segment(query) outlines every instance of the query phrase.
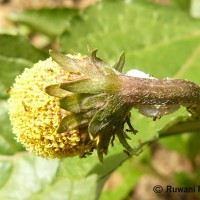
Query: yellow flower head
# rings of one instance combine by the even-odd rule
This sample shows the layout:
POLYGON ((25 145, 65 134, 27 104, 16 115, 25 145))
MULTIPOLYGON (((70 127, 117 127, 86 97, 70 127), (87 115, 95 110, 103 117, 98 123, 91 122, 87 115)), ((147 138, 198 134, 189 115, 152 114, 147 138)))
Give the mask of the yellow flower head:
POLYGON ((22 75, 18 76, 15 83, 10 91, 10 96, 8 103, 10 118, 13 127, 13 131, 16 135, 16 139, 24 145, 28 151, 35 153, 37 155, 48 158, 54 158, 69 157, 77 155, 82 156, 91 152, 95 145, 95 141, 85 144, 86 133, 82 132, 77 129, 73 129, 62 133, 57 133, 57 129, 63 117, 72 113, 60 109, 60 105, 59 98, 48 95, 45 91, 45 87, 52 84, 55 84, 69 80, 69 74, 65 71, 49 58, 45 61, 41 61, 37 63, 31 68, 24 71, 22 75))

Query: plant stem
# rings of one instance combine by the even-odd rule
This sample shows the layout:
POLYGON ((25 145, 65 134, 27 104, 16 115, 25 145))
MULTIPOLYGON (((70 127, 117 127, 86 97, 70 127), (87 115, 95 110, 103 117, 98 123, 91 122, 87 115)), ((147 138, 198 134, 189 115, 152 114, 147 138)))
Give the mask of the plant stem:
POLYGON ((194 83, 186 80, 172 79, 161 79, 141 78, 121 75, 120 77, 121 83, 122 81, 121 94, 127 103, 133 106, 152 105, 162 105, 166 106, 175 105, 181 105, 187 107, 191 112, 200 113, 200 87, 194 83))

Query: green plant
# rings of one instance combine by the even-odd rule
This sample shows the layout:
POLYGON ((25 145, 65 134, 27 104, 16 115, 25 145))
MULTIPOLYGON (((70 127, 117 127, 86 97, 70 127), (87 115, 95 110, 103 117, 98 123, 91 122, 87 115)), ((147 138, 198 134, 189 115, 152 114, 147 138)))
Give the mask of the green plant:
MULTIPOLYGON (((57 160, 46 160, 27 153, 21 145, 14 140, 7 114, 7 101, 8 95, 5 91, 13 85, 15 76, 21 74, 24 68, 31 68, 33 64, 48 57, 48 53, 43 49, 38 49, 32 46, 24 36, 13 36, 3 33, 0 37, 0 59, 1 67, 0 74, 1 78, 0 87, 1 104, 0 127, 2 139, 0 146, 1 159, 0 198, 6 199, 95 199, 101 194, 103 185, 109 176, 111 172, 127 161, 117 172, 125 174, 122 185, 111 193, 103 191, 101 199, 111 198, 117 194, 117 199, 125 198, 138 177, 146 171, 140 165, 149 167, 150 159, 146 145, 161 137, 158 144, 188 156, 193 164, 194 170, 192 174, 198 176, 199 166, 194 162, 199 152, 199 142, 198 138, 199 126, 199 120, 191 117, 185 109, 181 108, 171 115, 163 116, 160 120, 153 121, 138 113, 136 109, 131 111, 131 116, 130 120, 139 133, 135 135, 128 134, 131 138, 129 145, 139 154, 142 149, 147 150, 138 157, 133 156, 130 160, 128 155, 123 152, 123 147, 115 140, 114 147, 110 147, 108 155, 104 157, 104 164, 100 165, 95 153, 83 159, 76 157, 57 160), (176 133, 188 132, 188 138, 176 133), (173 137, 164 137, 170 135, 177 135, 173 137), (192 141, 196 144, 191 147, 192 141), (189 134, 196 131, 197 134, 189 134)), ((31 36, 36 31, 48 38, 48 47, 56 43, 59 47, 59 51, 72 54, 69 50, 86 54, 86 45, 99 48, 99 56, 114 66, 114 61, 122 50, 126 51, 126 61, 124 72, 134 68, 138 69, 159 78, 171 77, 190 80, 199 85, 199 46, 200 42, 199 27, 200 22, 189 17, 186 11, 188 4, 174 0, 167 6, 156 5, 143 1, 124 3, 124 1, 104 1, 100 4, 96 4, 82 11, 74 10, 67 15, 68 9, 60 9, 28 10, 17 15, 13 20, 20 25, 28 25, 31 36), (56 10, 58 18, 52 17, 56 10), (45 22, 49 20, 52 24, 50 26, 45 22), (54 28, 59 24, 59 29, 54 28)), ((184 103, 199 104, 198 93, 196 98, 187 98, 183 97, 181 101, 176 103, 188 107, 184 103)), ((200 89, 188 81, 178 82, 174 84, 185 91, 185 83, 195 88, 195 92, 200 89)), ((78 87, 65 84, 64 89, 76 91, 78 87)), ((99 132, 92 130, 101 128, 100 124, 92 123, 96 125, 91 128, 91 133, 99 132)), ((140 113, 146 114, 147 107, 138 106, 140 113)), ((162 109, 153 107, 153 111, 158 110, 162 115, 169 107, 162 109)), ((198 178, 194 178, 191 182, 198 184, 198 178)), ((186 177, 179 175, 180 183, 186 177)), ((148 79, 148 84, 158 80, 148 79)), ((126 124, 124 129, 132 129, 129 123, 129 128, 126 124)), ((51 94, 52 88, 46 92, 51 94)), ((51 55, 56 61, 56 56, 51 55)), ((163 83, 169 83, 168 79, 163 83)), ((71 104, 71 108, 77 104, 71 104)), ((129 82, 134 79, 129 78, 129 82)))

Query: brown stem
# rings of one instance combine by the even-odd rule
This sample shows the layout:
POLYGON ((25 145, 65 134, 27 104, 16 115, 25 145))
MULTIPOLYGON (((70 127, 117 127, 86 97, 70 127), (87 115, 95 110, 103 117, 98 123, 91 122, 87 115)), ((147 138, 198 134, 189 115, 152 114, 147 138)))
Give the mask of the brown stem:
POLYGON ((133 105, 172 105, 177 104, 181 105, 188 104, 196 104, 200 105, 200 87, 192 82, 184 80, 170 79, 158 79, 142 78, 127 76, 123 76, 123 74, 120 78, 123 84, 122 85, 121 94, 125 97, 127 102, 133 105))

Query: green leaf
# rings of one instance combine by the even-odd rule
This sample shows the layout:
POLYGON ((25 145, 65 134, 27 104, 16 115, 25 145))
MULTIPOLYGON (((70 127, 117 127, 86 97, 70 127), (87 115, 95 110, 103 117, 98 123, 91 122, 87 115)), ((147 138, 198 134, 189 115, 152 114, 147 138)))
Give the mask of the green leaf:
POLYGON ((184 116, 186 117, 181 117, 177 118, 173 121, 172 121, 166 125, 163 129, 159 131, 161 137, 165 137, 166 136, 175 134, 179 133, 188 132, 195 132, 200 131, 200 119, 192 118, 193 117, 188 117, 184 116))
POLYGON ((20 36, 14 36, 8 35, 2 34, 4 35, 0 35, 0 98, 7 98, 8 96, 7 92, 11 86, 14 82, 15 77, 20 74, 21 74, 25 67, 26 68, 30 68, 33 64, 33 63, 46 58, 47 54, 40 50, 39 50, 32 46, 30 42, 26 39, 20 36))
POLYGON ((0 171, 1 169, 0 178, 0 191, 1 189, 9 178, 10 178, 10 174, 11 174, 13 169, 12 162, 11 160, 1 160, 0 163, 0 171))
POLYGON ((0 57, 0 67, 1 65, 0 74, 0 98, 6 98, 9 96, 8 92, 10 88, 14 82, 15 79, 17 75, 21 74, 25 68, 30 68, 32 65, 32 63, 31 63, 26 60, 18 58, 18 59, 9 58, 1 56, 0 57))
POLYGON ((58 160, 46 160, 46 159, 31 155, 25 153, 7 157, 0 156, 0 168, 2 173, 0 175, 0 199, 19 200, 27 200, 25 199, 36 200, 44 199, 50 200, 59 199, 61 200, 66 199, 79 200, 80 198, 84 200, 92 200, 97 199, 103 183, 107 179, 107 175, 109 174, 127 158, 127 155, 123 153, 119 153, 121 149, 113 149, 112 152, 113 155, 106 158, 103 166, 98 163, 96 154, 84 159, 81 159, 77 157, 58 160))
POLYGON ((197 0, 191 0, 190 13, 192 17, 196 18, 200 18, 200 2, 197 0))
POLYGON ((26 25, 32 29, 45 34, 49 36, 54 37, 59 34, 65 29, 70 27, 70 22, 73 17, 78 16, 78 10, 70 8, 52 8, 54 9, 48 8, 43 8, 39 9, 28 9, 18 13, 10 17, 10 20, 16 23, 26 25))
POLYGON ((0 56, 7 58, 17 59, 23 59, 33 63, 40 61, 38 60, 43 60, 47 58, 49 56, 43 51, 38 49, 33 46, 32 45, 29 40, 19 35, 13 36, 14 35, 0 34, 0 56))
POLYGON ((28 155, 29 154, 16 154, 16 158, 15 156, 6 157, 0 156, 0 167, 1 171, 0 188, 0 199, 19 200, 27 199, 35 193, 39 193, 43 188, 47 187, 52 182, 57 170, 59 164, 58 160, 52 160, 52 161, 28 155))
POLYGON ((186 0, 172 0, 171 2, 170 0, 170 4, 177 6, 176 7, 181 9, 182 10, 186 11, 188 14, 188 12, 190 5, 190 1, 186 0))
POLYGON ((93 176, 84 177, 80 179, 71 179, 63 178, 59 180, 52 184, 50 188, 44 190, 35 195, 32 196, 28 199, 33 200, 38 200, 42 199, 47 200, 52 200, 56 199, 61 200, 65 199, 76 200, 80 199, 87 200, 91 200, 95 199, 96 195, 95 193, 96 189, 96 185, 97 177, 96 175, 91 175, 93 176))
POLYGON ((135 157, 132 159, 130 159, 127 161, 116 170, 112 173, 108 180, 112 184, 108 184, 108 187, 104 187, 104 189, 101 194, 100 199, 101 200, 109 200, 113 199, 118 200, 126 199, 129 193, 133 190, 134 186, 137 182, 140 177, 145 173, 144 170, 144 169, 146 166, 141 167, 141 163, 138 163, 137 158, 135 157), (111 181, 109 180, 111 177, 111 181), (134 172, 131 171, 135 170, 134 171, 134 172))
MULTIPOLYGON (((183 37, 169 39, 169 41, 161 41, 160 43, 149 46, 147 44, 146 48, 133 52, 127 52, 126 56, 127 66, 131 66, 136 68, 156 77, 160 78, 164 78, 168 77, 172 78, 185 78, 194 82, 198 83, 200 82, 193 78, 198 76, 197 74, 191 72, 191 76, 188 72, 185 77, 183 77, 183 74, 186 69, 193 69, 192 65, 194 61, 198 58, 198 51, 200 42, 200 38, 198 34, 193 34, 197 31, 193 30, 194 32, 187 36, 183 37), (174 56, 178 54, 178 56, 174 56), (172 61, 173 58, 173 63, 172 61)), ((130 67, 127 69, 131 69, 130 67)))
POLYGON ((6 101, 0 100, 0 136, 0 155, 11 155, 19 151, 20 151, 24 150, 21 144, 17 143, 18 142, 14 139, 14 135, 12 132, 12 128, 11 128, 8 114, 7 105, 6 101))
POLYGON ((126 61, 127 65, 126 70, 135 67, 153 75, 161 77, 172 76, 184 61, 190 51, 191 52, 198 44, 197 39, 199 42, 199 29, 200 21, 193 21, 188 15, 178 8, 167 6, 159 6, 138 1, 132 1, 129 3, 125 3, 122 1, 104 1, 101 3, 93 6, 87 9, 83 16, 84 21, 79 20, 73 21, 72 28, 70 32, 63 33, 60 38, 60 44, 63 50, 66 50, 67 45, 68 50, 73 49, 73 51, 86 53, 86 46, 89 45, 98 48, 101 56, 106 60, 115 60, 123 49, 126 53, 126 61), (179 51, 179 55, 171 63, 171 58, 179 51), (115 12, 110 13, 110 10, 114 10, 115 12), (188 45, 184 42, 188 40, 188 45))

